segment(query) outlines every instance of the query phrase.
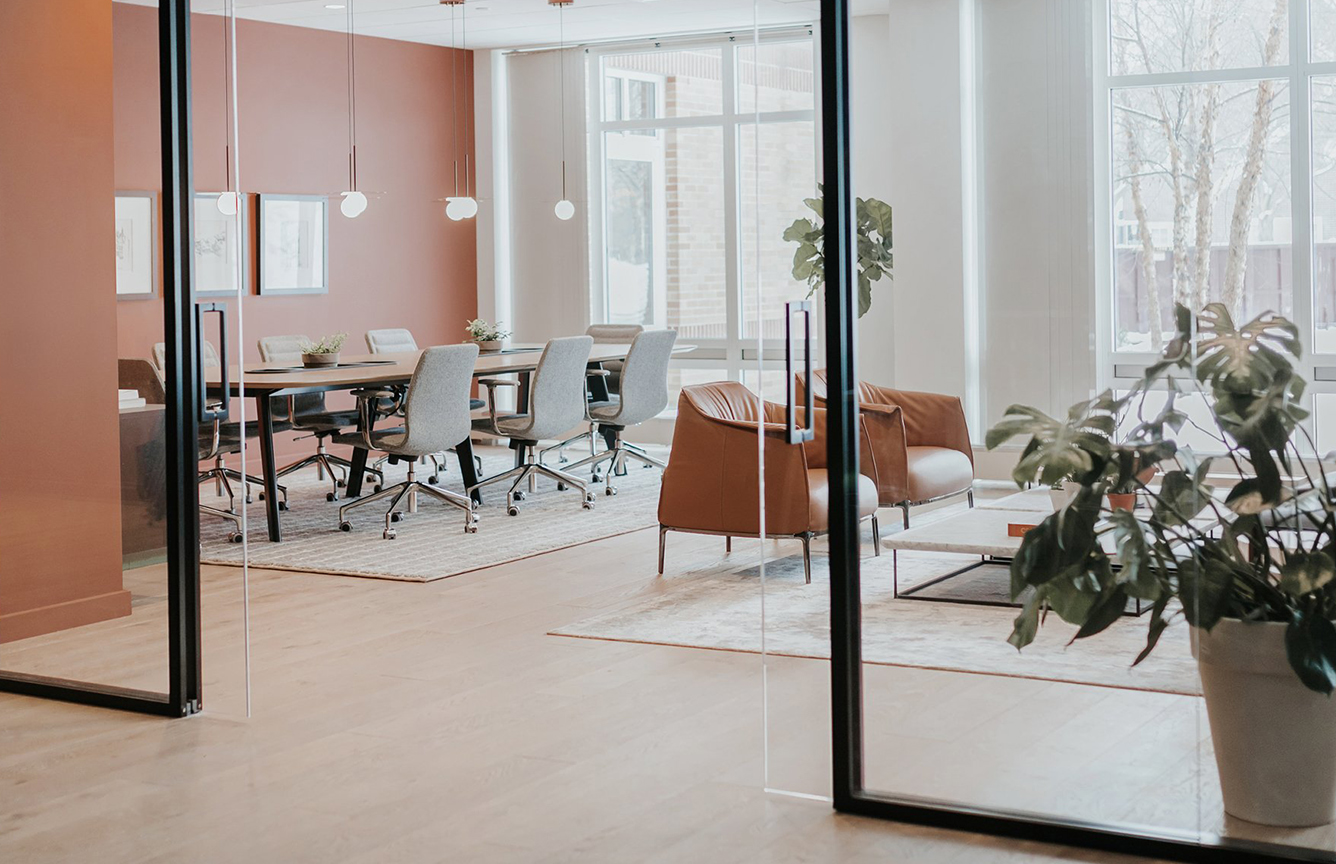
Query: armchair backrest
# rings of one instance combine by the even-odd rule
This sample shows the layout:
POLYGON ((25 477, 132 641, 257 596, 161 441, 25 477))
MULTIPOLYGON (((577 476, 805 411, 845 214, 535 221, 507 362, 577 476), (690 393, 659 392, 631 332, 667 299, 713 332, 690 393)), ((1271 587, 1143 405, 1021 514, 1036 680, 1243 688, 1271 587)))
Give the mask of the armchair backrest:
POLYGON ((627 426, 642 423, 661 413, 668 404, 668 368, 677 334, 674 330, 643 331, 634 337, 620 375, 620 404, 613 423, 627 426))
POLYGON ((588 327, 585 335, 592 337, 595 344, 605 344, 628 343, 633 341, 638 334, 643 333, 645 329, 642 325, 634 324, 596 324, 588 327))
POLYGON ((148 359, 138 358, 118 358, 118 374, 119 388, 137 390, 140 397, 145 399, 146 403, 156 405, 165 404, 165 386, 161 377, 154 365, 148 359))
POLYGON ((394 329, 380 329, 366 331, 365 338, 368 350, 372 354, 413 352, 418 350, 418 346, 411 332, 406 329, 396 328, 394 329))
POLYGON ((262 337, 257 341, 260 355, 262 362, 286 365, 300 365, 302 361, 303 347, 310 343, 309 337, 299 334, 262 337))
POLYGON ((405 440, 395 448, 414 454, 427 454, 446 450, 459 444, 467 438, 471 429, 470 400, 473 373, 479 350, 476 344, 463 344, 428 348, 422 353, 410 382, 404 405, 405 440))
MULTIPOLYGON (((216 368, 220 366, 220 360, 216 349, 211 341, 205 340, 203 344, 203 368, 216 368)), ((152 360, 160 374, 165 374, 165 342, 158 342, 153 345, 152 352, 152 360)))

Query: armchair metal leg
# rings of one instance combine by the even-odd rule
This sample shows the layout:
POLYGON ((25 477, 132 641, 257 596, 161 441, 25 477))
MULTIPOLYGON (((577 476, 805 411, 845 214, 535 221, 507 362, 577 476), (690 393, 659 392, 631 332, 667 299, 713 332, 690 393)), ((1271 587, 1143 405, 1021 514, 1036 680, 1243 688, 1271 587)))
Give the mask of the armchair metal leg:
POLYGON ((805 533, 800 536, 803 546, 803 557, 805 577, 805 584, 811 584, 811 551, 810 546, 813 535, 810 533, 805 533))
POLYGON ((910 526, 910 507, 908 503, 903 503, 898 505, 902 511, 903 517, 903 525, 904 529, 908 529, 910 526))
POLYGON ((967 491, 968 506, 972 509, 975 505, 974 492, 972 488, 967 491))
POLYGON ((732 550, 732 535, 727 535, 725 539, 726 549, 726 554, 731 554, 732 550))
POLYGON ((871 526, 875 557, 880 557, 881 553, 879 526, 878 518, 875 513, 871 518, 871 526))
POLYGON ((658 576, 663 576, 664 570, 666 535, 669 529, 668 526, 660 524, 659 529, 658 560, 658 576))

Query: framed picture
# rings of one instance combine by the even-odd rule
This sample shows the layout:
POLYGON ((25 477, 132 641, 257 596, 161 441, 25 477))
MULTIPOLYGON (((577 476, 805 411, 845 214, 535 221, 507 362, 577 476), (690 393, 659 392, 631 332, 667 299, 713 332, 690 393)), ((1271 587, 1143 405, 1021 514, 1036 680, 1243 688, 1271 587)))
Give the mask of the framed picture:
POLYGON ((249 282, 249 259, 247 255, 249 198, 245 195, 240 195, 237 215, 227 215, 220 211, 218 204, 220 193, 196 193, 194 200, 194 268, 195 292, 197 296, 227 296, 245 292, 249 282))
POLYGON ((115 196, 115 259, 116 291, 118 299, 150 299, 157 295, 158 255, 158 238, 156 220, 156 193, 147 191, 116 191, 115 196))
POLYGON ((263 295, 316 294, 328 293, 328 225, 329 203, 327 196, 263 194, 259 196, 259 233, 260 241, 259 291, 263 295))

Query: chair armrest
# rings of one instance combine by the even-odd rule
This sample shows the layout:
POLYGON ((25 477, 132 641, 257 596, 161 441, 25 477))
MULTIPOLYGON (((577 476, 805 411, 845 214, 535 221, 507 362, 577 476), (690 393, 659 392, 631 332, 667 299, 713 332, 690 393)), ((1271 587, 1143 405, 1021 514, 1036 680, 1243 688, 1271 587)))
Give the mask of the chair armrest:
POLYGON ((477 381, 490 389, 499 386, 506 386, 519 387, 519 382, 510 379, 482 378, 477 381))
POLYGON ((879 502, 884 505, 897 504, 908 499, 907 440, 902 408, 898 406, 864 405, 860 409, 860 471, 871 478, 877 486, 879 502))
POLYGON ((481 378, 477 382, 487 388, 487 408, 492 432, 497 432, 497 417, 495 397, 497 387, 505 386, 518 388, 520 383, 512 379, 494 378, 481 378))
POLYGON ((369 451, 376 449, 372 437, 375 421, 380 416, 390 416, 400 409, 403 395, 399 390, 380 388, 360 388, 350 391, 357 397, 358 425, 358 432, 362 440, 358 446, 369 451), (383 400, 391 400, 395 403, 391 411, 380 408, 383 400))
POLYGON ((597 368, 593 369, 587 369, 586 372, 587 377, 607 377, 611 375, 611 370, 603 368, 597 368))
POLYGON ((960 397, 944 394, 897 390, 865 384, 860 391, 865 405, 869 402, 885 407, 898 406, 903 410, 906 446, 935 446, 955 449, 965 454, 973 463, 973 450, 960 397))

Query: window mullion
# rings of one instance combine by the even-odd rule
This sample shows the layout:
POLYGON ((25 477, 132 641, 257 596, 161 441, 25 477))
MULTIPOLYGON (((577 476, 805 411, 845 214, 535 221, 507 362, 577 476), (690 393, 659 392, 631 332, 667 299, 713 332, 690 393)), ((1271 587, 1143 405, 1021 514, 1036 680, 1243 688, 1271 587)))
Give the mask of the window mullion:
POLYGON ((729 340, 737 340, 743 336, 740 255, 740 199, 738 141, 738 126, 736 120, 736 44, 730 40, 723 50, 723 61, 721 65, 721 81, 724 111, 729 119, 722 126, 724 194, 726 323, 729 340))

